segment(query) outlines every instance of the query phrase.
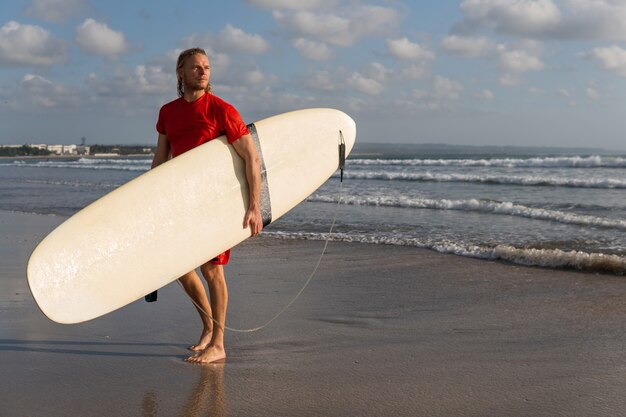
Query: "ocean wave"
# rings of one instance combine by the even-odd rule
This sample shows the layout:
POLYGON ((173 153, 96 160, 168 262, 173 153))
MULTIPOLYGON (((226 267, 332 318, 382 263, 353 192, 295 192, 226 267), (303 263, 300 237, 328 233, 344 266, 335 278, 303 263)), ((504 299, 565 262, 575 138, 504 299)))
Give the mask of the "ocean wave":
POLYGON ((103 159, 81 158, 76 160, 51 160, 31 162, 17 161, 10 163, 2 163, 0 166, 29 167, 48 168, 62 168, 77 169, 100 170, 142 171, 149 171, 151 161, 147 159, 117 159, 111 158, 103 159))
POLYGON ((329 240, 335 242, 344 242, 378 244, 413 247, 433 250, 438 252, 488 260, 500 260, 526 266, 535 266, 562 269, 572 269, 589 272, 605 272, 623 276, 626 271, 626 258, 622 256, 599 253, 589 253, 581 251, 566 251, 559 249, 518 248, 510 245, 483 246, 467 244, 460 242, 422 240, 417 238, 397 236, 340 233, 334 233, 330 235, 326 233, 282 232, 272 232, 264 231, 262 235, 282 239, 307 240, 329 240))
POLYGON ((568 178, 529 176, 474 175, 466 174, 440 174, 427 172, 423 173, 401 172, 369 171, 365 172, 348 172, 344 173, 344 178, 351 179, 380 180, 391 180, 423 182, 459 182, 493 184, 506 185, 535 186, 553 186, 583 188, 622 189, 626 188, 626 179, 605 178, 601 179, 593 178, 578 179, 568 178))
POLYGON ((101 183, 81 181, 54 180, 38 179, 18 179, 13 181, 16 182, 37 185, 47 185, 68 187, 81 188, 87 188, 92 189, 96 188, 101 189, 113 189, 118 187, 122 185, 121 183, 101 183))
POLYGON ((466 167, 491 167, 520 168, 626 168, 626 158, 622 157, 608 156, 595 156, 574 156, 552 157, 518 158, 469 159, 350 159, 349 164, 365 166, 441 166, 466 167))
MULTIPOLYGON (((503 202, 473 199, 465 200, 453 200, 443 199, 439 200, 419 198, 399 197, 371 197, 343 196, 341 201, 345 204, 357 206, 371 206, 418 209, 453 210, 476 212, 507 215, 578 225, 606 227, 626 230, 626 221, 552 210, 530 207, 510 202, 503 202)), ((334 203, 338 202, 335 197, 314 194, 306 200, 312 202, 334 203)))
POLYGON ((151 162, 151 160, 146 158, 144 159, 130 159, 108 158, 79 158, 76 162, 80 164, 93 165, 104 164, 111 165, 138 165, 143 166, 147 164, 148 166, 151 162))

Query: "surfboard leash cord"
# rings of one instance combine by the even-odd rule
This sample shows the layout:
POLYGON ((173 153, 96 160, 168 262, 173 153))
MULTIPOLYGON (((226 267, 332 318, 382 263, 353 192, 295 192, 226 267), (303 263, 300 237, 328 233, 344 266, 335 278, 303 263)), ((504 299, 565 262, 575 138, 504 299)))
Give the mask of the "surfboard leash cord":
POLYGON ((227 330, 238 333, 251 333, 261 330, 266 327, 281 316, 289 307, 295 303, 308 286, 317 272, 325 254, 337 220, 343 192, 343 175, 345 167, 345 143, 343 135, 340 129, 339 158, 340 180, 339 191, 334 216, 321 253, 314 268, 302 287, 289 303, 264 324, 253 328, 245 329, 239 329, 227 326, 223 326, 194 301, 192 297, 187 294, 179 280, 176 281, 183 291, 197 308, 200 311, 216 325, 224 330, 227 330))
POLYGON ((251 333, 262 329, 266 327, 281 316, 300 296, 305 290, 316 274, 327 249, 338 215, 342 196, 343 182, 340 182, 340 189, 337 203, 335 207, 335 212, 333 220, 325 241, 322 251, 314 268, 302 287, 289 303, 269 320, 261 326, 247 329, 239 329, 231 327, 225 325, 223 326, 209 314, 185 292, 183 287, 179 280, 175 280, 195 306, 208 318, 218 326, 230 331, 240 333, 251 333))

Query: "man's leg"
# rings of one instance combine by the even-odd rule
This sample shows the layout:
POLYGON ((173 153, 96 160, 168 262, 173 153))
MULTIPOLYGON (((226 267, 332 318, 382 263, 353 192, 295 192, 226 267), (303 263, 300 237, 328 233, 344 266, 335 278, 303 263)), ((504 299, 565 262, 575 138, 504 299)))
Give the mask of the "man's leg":
POLYGON ((196 352, 203 350, 208 346, 212 335, 213 323, 209 317, 197 307, 199 306, 209 315, 213 314, 210 306, 205 289, 200 278, 195 271, 191 271, 180 278, 179 279, 186 293, 191 297, 203 323, 203 329, 199 341, 196 345, 191 345, 189 349, 196 352))
POLYGON ((199 353, 186 359, 188 362, 203 363, 209 363, 223 360, 226 356, 224 346, 224 329, 228 300, 228 293, 222 265, 217 265, 209 262, 201 266, 201 271, 208 284, 210 296, 211 309, 213 313, 213 318, 217 323, 213 323, 213 330, 210 342, 206 349, 199 353))

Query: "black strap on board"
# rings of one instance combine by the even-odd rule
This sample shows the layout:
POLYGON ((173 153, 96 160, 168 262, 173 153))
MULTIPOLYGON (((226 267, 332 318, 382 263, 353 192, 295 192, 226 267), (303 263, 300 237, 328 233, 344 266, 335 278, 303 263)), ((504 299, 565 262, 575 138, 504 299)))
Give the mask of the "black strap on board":
POLYGON ((255 124, 249 124, 247 127, 253 140, 260 162, 260 173, 261 177, 260 192, 260 207, 263 225, 265 227, 271 223, 272 219, 272 214, 270 197, 267 179, 267 171, 259 138, 255 124))
POLYGON ((339 151, 339 160, 340 178, 340 182, 343 182, 343 177, 345 165, 346 158, 345 151, 345 141, 341 129, 339 132, 340 136, 339 151))

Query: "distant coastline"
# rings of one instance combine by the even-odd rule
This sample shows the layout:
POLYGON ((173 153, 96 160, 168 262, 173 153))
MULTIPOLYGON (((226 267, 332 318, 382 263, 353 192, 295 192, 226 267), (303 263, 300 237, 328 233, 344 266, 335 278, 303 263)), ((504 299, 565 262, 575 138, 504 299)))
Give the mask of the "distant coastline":
POLYGON ((83 145, 47 145, 43 144, 35 145, 26 144, 24 145, 0 145, 0 158, 69 158, 92 157, 115 157, 120 156, 124 157, 135 156, 149 156, 154 154, 155 147, 143 145, 101 145, 97 144, 89 146, 83 145))
POLYGON ((142 153, 140 154, 107 154, 85 155, 73 155, 69 154, 63 155, 54 154, 46 155, 33 155, 11 156, 4 156, 0 155, 0 159, 13 159, 17 160, 22 159, 77 159, 86 158, 90 159, 103 158, 118 158, 141 157, 150 157, 154 156, 154 153, 142 153))

